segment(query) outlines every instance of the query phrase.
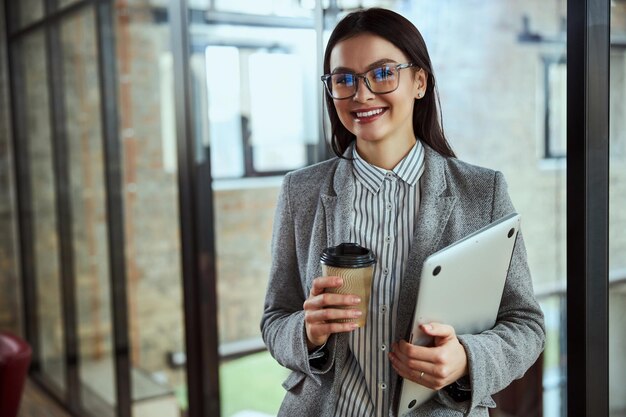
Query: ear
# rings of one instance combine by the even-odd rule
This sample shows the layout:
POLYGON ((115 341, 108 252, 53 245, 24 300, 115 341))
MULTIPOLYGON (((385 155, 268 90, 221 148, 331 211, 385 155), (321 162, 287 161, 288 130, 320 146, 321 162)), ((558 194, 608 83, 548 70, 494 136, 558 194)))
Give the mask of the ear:
POLYGON ((413 85, 414 93, 414 98, 419 99, 423 98, 427 90, 427 80, 428 78, 426 72, 421 68, 414 73, 414 87, 413 85))

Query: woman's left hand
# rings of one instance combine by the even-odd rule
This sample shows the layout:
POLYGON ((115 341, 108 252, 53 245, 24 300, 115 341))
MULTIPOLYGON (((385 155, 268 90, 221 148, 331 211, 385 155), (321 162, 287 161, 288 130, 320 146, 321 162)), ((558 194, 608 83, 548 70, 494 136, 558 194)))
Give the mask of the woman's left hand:
POLYGON ((393 344, 392 350, 389 354, 392 364, 398 374, 402 377, 434 390, 439 390, 468 374, 467 356, 464 348, 459 341, 452 326, 436 323, 420 325, 421 331, 434 338, 434 346, 430 347, 418 346, 410 344, 404 340, 393 344))

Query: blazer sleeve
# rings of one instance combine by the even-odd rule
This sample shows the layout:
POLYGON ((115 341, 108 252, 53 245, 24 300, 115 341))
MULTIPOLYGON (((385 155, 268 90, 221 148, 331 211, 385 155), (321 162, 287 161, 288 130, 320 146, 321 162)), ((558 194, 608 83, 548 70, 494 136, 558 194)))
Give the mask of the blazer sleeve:
MULTIPOLYGON (((309 355, 306 343, 303 304, 307 297, 306 277, 301 276, 300 270, 305 270, 298 265, 296 226, 290 200, 290 184, 292 177, 289 173, 285 178, 279 194, 273 227, 273 233, 271 249, 272 261, 269 280, 261 323, 262 336, 266 346, 271 354, 282 366, 305 374, 313 378, 317 383, 322 384, 319 374, 327 372, 332 367, 332 361, 328 360, 322 369, 312 368, 309 361, 309 355)), ((327 343, 327 347, 334 349, 335 338, 331 338, 327 343)))
MULTIPOLYGON (((544 347, 545 333, 543 314, 535 298, 523 237, 520 231, 517 237, 496 323, 493 329, 476 335, 458 335, 459 339, 467 353, 470 380, 472 389, 472 396, 468 411, 480 404, 485 398, 500 391, 509 385, 513 380, 521 378, 537 359, 544 347)), ((507 190, 507 185, 501 172, 496 172, 494 179, 494 194, 492 206, 492 222, 515 211, 507 190)))

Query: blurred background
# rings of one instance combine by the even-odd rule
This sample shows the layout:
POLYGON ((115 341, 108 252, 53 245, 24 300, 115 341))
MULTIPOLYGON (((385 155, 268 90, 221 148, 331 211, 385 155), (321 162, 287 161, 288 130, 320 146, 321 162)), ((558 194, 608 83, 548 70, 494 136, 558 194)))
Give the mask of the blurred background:
MULTIPOLYGON (((133 416, 176 417, 189 413, 188 370, 196 365, 187 361, 184 284, 185 194, 180 174, 190 159, 180 155, 180 114, 187 120, 196 161, 210 169, 195 183, 212 207, 190 220, 210 226, 198 228, 214 252, 211 292, 217 299, 217 342, 221 415, 227 417, 275 416, 284 393, 281 383, 287 374, 265 351, 258 329, 269 272, 271 228, 277 195, 284 173, 331 157, 325 140, 321 60, 326 40, 338 20, 353 8, 379 6, 402 13, 420 29, 429 48, 440 92, 445 133, 460 159, 502 171, 522 222, 536 292, 546 315, 547 346, 520 395, 498 398, 502 408, 494 416, 566 416, 566 134, 566 0, 352 0, 187 0, 187 28, 172 19, 173 6, 165 0, 26 0, 1 2, 0 13, 0 328, 27 335, 35 347, 33 375, 48 394, 77 415, 105 417, 119 415, 120 394, 115 339, 127 339, 130 397, 125 399, 133 416), (191 93, 183 110, 176 84, 177 68, 184 68, 191 93), (189 45, 181 64, 177 50, 182 35, 189 45)), ((626 0, 611 1, 610 96, 610 269, 609 324, 611 417, 626 417, 626 204, 626 0)))

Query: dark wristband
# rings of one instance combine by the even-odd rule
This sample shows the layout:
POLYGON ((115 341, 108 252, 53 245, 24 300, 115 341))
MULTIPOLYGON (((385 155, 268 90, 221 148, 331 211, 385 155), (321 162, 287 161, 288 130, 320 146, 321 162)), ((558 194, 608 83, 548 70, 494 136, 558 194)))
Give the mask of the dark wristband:
POLYGON ((461 385, 455 382, 445 387, 444 386, 444 390, 454 401, 458 402, 470 401, 472 393, 471 388, 462 387, 461 385))
POLYGON ((328 362, 329 354, 328 348, 325 343, 321 348, 319 348, 309 355, 309 362, 310 366, 314 368, 320 369, 328 362))

